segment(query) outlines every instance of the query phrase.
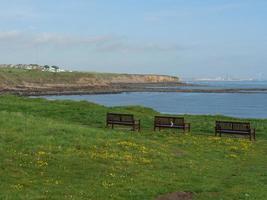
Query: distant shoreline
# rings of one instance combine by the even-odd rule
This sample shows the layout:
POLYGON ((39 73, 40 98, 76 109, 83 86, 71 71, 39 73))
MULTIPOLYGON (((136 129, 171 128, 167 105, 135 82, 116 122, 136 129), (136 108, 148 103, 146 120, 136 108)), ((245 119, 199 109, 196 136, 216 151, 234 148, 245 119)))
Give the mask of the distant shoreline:
POLYGON ((174 86, 198 86, 196 85, 192 85, 184 83, 150 83, 146 84, 142 83, 133 84, 132 82, 127 84, 114 84, 108 87, 87 87, 57 88, 53 88, 53 90, 49 90, 37 88, 23 89, 14 89, 0 90, 0 94, 11 94, 23 96, 52 96, 59 95, 57 96, 64 95, 84 95, 107 94, 115 94, 131 92, 160 92, 165 93, 169 92, 186 93, 242 93, 244 94, 267 93, 267 89, 262 88, 258 88, 226 89, 179 89, 174 86))
POLYGON ((267 88, 209 88, 204 85, 185 83, 180 81, 179 77, 165 75, 141 74, 117 74, 107 73, 73 72, 50 72, 37 70, 33 70, 10 68, 0 68, 0 94, 13 94, 23 96, 38 96, 61 95, 77 95, 100 94, 111 94, 129 92, 173 92, 196 93, 267 93, 267 88))

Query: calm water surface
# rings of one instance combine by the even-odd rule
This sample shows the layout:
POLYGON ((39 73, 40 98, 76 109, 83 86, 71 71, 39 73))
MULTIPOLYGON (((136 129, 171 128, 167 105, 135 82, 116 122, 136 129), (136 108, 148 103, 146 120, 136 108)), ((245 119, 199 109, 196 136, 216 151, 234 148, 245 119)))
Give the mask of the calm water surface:
POLYGON ((46 96, 45 98, 54 100, 55 99, 85 100, 108 106, 138 105, 149 107, 163 113, 176 114, 219 114, 229 116, 245 118, 267 118, 267 93, 239 94, 241 93, 176 93, 138 92, 136 93, 108 94, 94 95, 81 95, 59 96, 46 96))
POLYGON ((267 81, 189 81, 185 83, 194 84, 197 86, 175 86, 170 88, 183 89, 195 89, 208 90, 213 89, 211 90, 218 89, 255 89, 256 91, 260 89, 267 89, 267 81))

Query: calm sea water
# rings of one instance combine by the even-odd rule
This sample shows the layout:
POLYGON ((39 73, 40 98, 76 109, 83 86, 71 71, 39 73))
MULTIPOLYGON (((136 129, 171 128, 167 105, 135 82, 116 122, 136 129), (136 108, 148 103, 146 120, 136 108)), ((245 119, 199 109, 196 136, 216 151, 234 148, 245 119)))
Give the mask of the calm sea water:
POLYGON ((200 89, 204 90, 217 89, 256 89, 254 90, 261 89, 267 89, 267 81, 189 81, 185 83, 194 84, 198 86, 176 86, 171 88, 182 89, 200 89))
MULTIPOLYGON (((150 107, 162 113, 177 114, 219 114, 229 116, 245 118, 267 118, 267 93, 251 93, 247 94, 239 93, 175 93, 167 92, 169 93, 147 92, 136 92, 132 93, 112 94, 90 95, 50 96, 46 96, 45 98, 52 99, 58 99, 85 100, 108 106, 138 105, 150 107)), ((238 88, 260 88, 267 88, 267 82, 261 82, 245 85, 240 82, 228 83, 227 82, 223 84, 218 82, 214 83, 205 82, 205 85, 209 85, 209 87, 238 88), (234 84, 234 86, 228 85, 226 84, 234 84)))

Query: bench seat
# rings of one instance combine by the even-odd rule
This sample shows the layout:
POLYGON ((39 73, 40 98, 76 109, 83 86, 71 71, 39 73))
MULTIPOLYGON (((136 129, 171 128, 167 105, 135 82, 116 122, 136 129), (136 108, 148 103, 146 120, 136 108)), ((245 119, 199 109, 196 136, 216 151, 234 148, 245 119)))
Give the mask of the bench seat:
POLYGON ((128 114, 112 113, 107 113, 106 120, 106 127, 109 127, 111 124, 112 130, 114 127, 114 125, 131 126, 133 131, 137 130, 140 131, 140 120, 135 120, 133 115, 132 114, 128 114))
POLYGON ((167 116, 155 116, 154 119, 154 132, 158 128, 159 131, 164 128, 177 129, 182 129, 185 133, 186 129, 189 133, 190 131, 190 123, 185 123, 185 121, 183 117, 167 116))
POLYGON ((183 128, 186 126, 180 125, 171 125, 173 126, 169 125, 156 125, 156 127, 160 127, 165 128, 163 127, 168 128, 183 128))
POLYGON ((255 134, 255 129, 251 129, 250 123, 244 122, 239 122, 221 121, 216 121, 215 126, 215 135, 216 137, 219 133, 220 138, 222 134, 222 133, 229 134, 247 135, 248 135, 250 139, 251 141, 253 137, 254 141, 256 139, 255 134))
POLYGON ((235 134, 233 133, 238 134, 247 134, 251 131, 246 131, 232 130, 218 130, 218 132, 227 133, 232 133, 235 134))

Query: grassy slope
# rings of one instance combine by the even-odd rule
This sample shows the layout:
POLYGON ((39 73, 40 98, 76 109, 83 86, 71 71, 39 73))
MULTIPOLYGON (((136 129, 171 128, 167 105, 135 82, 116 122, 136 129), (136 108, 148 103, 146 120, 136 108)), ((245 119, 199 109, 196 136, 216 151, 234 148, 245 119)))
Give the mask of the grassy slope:
POLYGON ((189 191, 194 193, 195 199, 267 199, 267 161, 266 157, 267 149, 267 120, 250 120, 257 129, 258 140, 254 143, 241 139, 232 139, 225 137, 221 139, 213 137, 214 119, 230 119, 222 116, 185 116, 187 120, 191 122, 193 127, 192 134, 185 135, 168 131, 153 133, 151 129, 153 116, 157 113, 150 109, 139 107, 123 107, 109 108, 86 102, 58 101, 49 101, 41 99, 32 99, 10 96, 0 96, 0 199, 141 199, 152 199, 158 195, 174 191, 189 191), (143 132, 135 133, 121 129, 112 130, 104 128, 105 115, 107 111, 132 113, 142 120, 143 132))
MULTIPOLYGON (((18 85, 22 85, 26 83, 37 84, 41 86, 43 84, 80 84, 81 79, 85 79, 84 84, 89 83, 93 83, 100 84, 105 81, 108 82, 114 79, 123 78, 129 78, 129 82, 133 81, 135 75, 127 74, 104 73, 84 72, 63 72, 59 73, 43 72, 36 70, 30 70, 10 68, 0 68, 0 86, 3 85, 13 87, 18 85)), ((171 80, 173 79, 177 81, 180 80, 173 77, 169 77, 171 80)), ((142 77, 142 75, 138 75, 138 77, 142 77)), ((163 76, 167 78, 169 76, 163 76)))

